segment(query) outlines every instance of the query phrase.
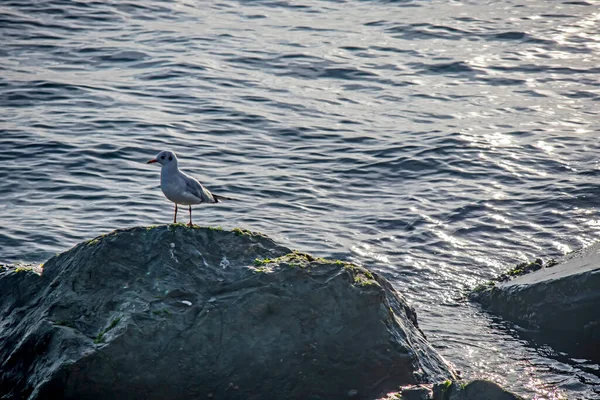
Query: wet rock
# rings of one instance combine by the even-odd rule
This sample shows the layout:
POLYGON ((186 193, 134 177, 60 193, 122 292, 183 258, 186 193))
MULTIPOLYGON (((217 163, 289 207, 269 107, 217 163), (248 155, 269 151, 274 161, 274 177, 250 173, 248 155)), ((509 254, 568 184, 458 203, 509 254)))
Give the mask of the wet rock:
POLYGON ((597 308, 600 303, 600 243, 565 257, 565 258, 544 268, 540 267, 533 272, 506 281, 479 287, 470 295, 471 299, 480 303, 488 310, 521 327, 523 336, 549 344, 559 351, 564 351, 573 356, 600 361, 600 313, 597 308))
POLYGON ((443 359, 432 349, 417 326, 416 313, 386 280, 357 265, 317 258, 291 250, 262 235, 240 230, 231 231, 173 225, 120 230, 81 244, 47 261, 42 274, 0 269, 0 399, 184 399, 197 398, 238 399, 287 398, 369 398, 406 384, 441 381, 455 376, 443 359))
POLYGON ((410 385, 412 386, 403 387, 399 393, 402 400, 429 400, 433 398, 432 385, 410 385))
POLYGON ((427 384, 413 385, 402 387, 399 392, 391 393, 379 400, 524 400, 519 396, 508 392, 493 382, 482 380, 477 380, 466 383, 462 382, 448 380, 443 382, 435 384, 427 384))
POLYGON ((505 390, 498 385, 492 382, 483 380, 477 380, 468 383, 464 386, 457 389, 455 385, 451 394, 449 400, 480 400, 484 399, 489 400, 522 400, 522 397, 516 395, 505 390))
POLYGON ((475 380, 465 384, 456 382, 434 385, 433 390, 433 400, 519 400, 523 400, 523 398, 505 390, 498 385, 492 382, 484 380, 475 380))

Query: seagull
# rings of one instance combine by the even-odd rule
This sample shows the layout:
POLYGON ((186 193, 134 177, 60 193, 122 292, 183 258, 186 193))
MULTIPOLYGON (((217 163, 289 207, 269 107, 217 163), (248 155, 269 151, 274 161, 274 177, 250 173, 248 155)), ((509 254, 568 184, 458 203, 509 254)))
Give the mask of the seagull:
POLYGON ((204 203, 218 203, 224 200, 234 200, 231 198, 218 195, 212 193, 207 189, 196 179, 180 171, 178 167, 178 160, 174 152, 168 151, 162 151, 155 158, 148 161, 147 164, 158 163, 161 165, 161 189, 166 198, 175 204, 174 223, 176 223, 178 205, 189 205, 189 222, 188 226, 192 227, 192 205, 204 203))

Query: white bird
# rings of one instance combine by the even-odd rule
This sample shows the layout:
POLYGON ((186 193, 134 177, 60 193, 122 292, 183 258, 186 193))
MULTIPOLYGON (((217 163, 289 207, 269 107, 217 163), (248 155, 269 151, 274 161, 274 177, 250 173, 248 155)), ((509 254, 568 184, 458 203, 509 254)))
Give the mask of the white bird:
POLYGON ((224 200, 234 200, 231 198, 218 195, 212 193, 207 189, 196 179, 180 171, 178 167, 178 160, 175 154, 170 151, 162 151, 153 159, 148 161, 147 164, 156 163, 161 164, 161 189, 166 198, 175 204, 174 223, 176 223, 178 205, 189 205, 189 216, 190 220, 188 226, 192 226, 192 210, 190 206, 203 203, 218 203, 224 200))

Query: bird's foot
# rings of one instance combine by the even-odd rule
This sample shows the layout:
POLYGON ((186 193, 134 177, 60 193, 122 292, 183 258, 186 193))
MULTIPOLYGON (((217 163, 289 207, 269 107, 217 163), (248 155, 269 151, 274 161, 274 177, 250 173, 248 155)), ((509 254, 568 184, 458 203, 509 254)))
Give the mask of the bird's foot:
POLYGON ((194 226, 191 222, 186 225, 189 227, 193 227, 194 226))

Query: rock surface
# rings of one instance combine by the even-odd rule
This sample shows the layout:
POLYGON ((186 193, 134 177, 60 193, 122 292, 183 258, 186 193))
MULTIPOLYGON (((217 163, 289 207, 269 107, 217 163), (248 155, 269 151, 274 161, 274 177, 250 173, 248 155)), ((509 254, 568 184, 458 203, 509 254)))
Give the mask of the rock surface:
POLYGON ((523 275, 509 281, 497 283, 491 286, 479 288, 470 295, 471 299, 479 302, 490 311, 524 328, 523 335, 549 344, 559 351, 565 351, 573 356, 600 361, 600 243, 567 256, 556 265, 523 275))
POLYGON ((30 271, 0 270, 0 399, 178 399, 347 398, 371 398, 406 384, 442 381, 454 377, 450 367, 430 346, 418 327, 415 312, 384 278, 349 263, 316 259, 306 254, 296 253, 262 235, 239 230, 229 231, 173 225, 119 230, 79 245, 47 261, 40 276, 30 271))
POLYGON ((401 391, 382 400, 523 400, 523 398, 509 392, 492 382, 484 380, 476 380, 466 383, 462 383, 447 381, 443 383, 431 385, 415 385, 402 388, 401 391))

